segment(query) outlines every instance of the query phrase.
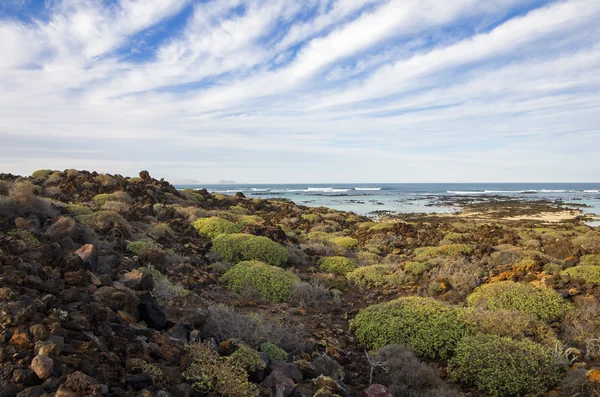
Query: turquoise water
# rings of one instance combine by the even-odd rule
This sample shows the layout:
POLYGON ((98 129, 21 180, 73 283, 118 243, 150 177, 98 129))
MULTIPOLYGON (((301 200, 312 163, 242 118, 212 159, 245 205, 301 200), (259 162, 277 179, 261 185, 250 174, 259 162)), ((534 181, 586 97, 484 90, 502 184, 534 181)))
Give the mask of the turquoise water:
POLYGON ((210 192, 233 195, 237 192, 242 192, 248 197, 268 198, 277 197, 289 199, 297 204, 309 206, 324 206, 365 215, 372 214, 376 211, 384 211, 418 213, 449 213, 459 210, 448 204, 447 199, 459 197, 485 201, 500 196, 531 200, 543 199, 590 205, 584 211, 600 215, 600 183, 511 183, 443 184, 351 184, 231 184, 209 185, 180 185, 175 187, 180 188, 205 188, 210 192))

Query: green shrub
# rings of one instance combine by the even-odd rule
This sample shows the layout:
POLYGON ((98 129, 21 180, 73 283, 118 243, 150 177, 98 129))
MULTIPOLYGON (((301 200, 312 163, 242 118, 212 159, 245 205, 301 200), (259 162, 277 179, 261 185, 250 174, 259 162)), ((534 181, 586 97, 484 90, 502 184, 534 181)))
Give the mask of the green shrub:
POLYGON ((193 226, 201 237, 212 239, 221 234, 229 234, 238 233, 241 229, 241 227, 228 220, 217 217, 210 217, 208 218, 200 218, 193 222, 193 226))
POLYGON ((550 288, 544 287, 537 287, 531 284, 517 283, 510 281, 504 281, 491 284, 486 284, 479 287, 467 297, 467 305, 492 310, 502 309, 515 310, 533 315, 544 321, 549 322, 561 319, 569 309, 569 305, 559 293, 550 288))
POLYGON ((37 179, 44 179, 54 172, 53 171, 49 169, 41 169, 43 170, 38 170, 33 172, 31 175, 32 178, 37 179))
POLYGON ((241 215, 238 220, 237 222, 240 227, 259 225, 264 223, 264 221, 260 216, 254 215, 241 215))
POLYGON ((192 383, 192 387, 197 391, 203 393, 214 393, 217 395, 225 397, 259 397, 259 392, 257 386, 248 381, 248 374, 241 366, 234 363, 225 357, 220 357, 213 347, 210 342, 201 343, 197 342, 190 345, 186 348, 191 359, 191 363, 183 373, 183 377, 192 383))
POLYGON ((158 250, 163 248, 160 245, 149 239, 145 239, 130 243, 126 246, 126 250, 130 252, 135 255, 139 255, 145 250, 158 250))
POLYGON ((129 238, 131 235, 131 227, 127 221, 118 213, 111 211, 99 211, 88 215, 77 216, 76 219, 82 225, 102 234, 108 234, 112 233, 116 230, 121 233, 118 233, 119 237, 129 238))
POLYGON ((420 247, 414 250, 415 255, 415 259, 420 260, 424 260, 433 258, 439 256, 455 256, 460 254, 467 255, 471 253, 472 249, 468 245, 464 244, 448 244, 444 245, 435 247, 420 247))
POLYGON ((158 381, 163 379, 164 373, 159 367, 152 363, 148 363, 148 362, 142 359, 138 358, 134 358, 126 360, 126 368, 129 370, 140 370, 147 373, 152 376, 153 380, 158 381))
POLYGON ((70 203, 71 204, 66 204, 66 208, 69 213, 70 214, 74 216, 87 215, 91 214, 93 211, 88 207, 82 204, 70 203))
POLYGON ((248 289, 253 293, 263 299, 274 302, 282 302, 288 300, 292 292, 293 286, 301 281, 299 278, 291 272, 275 266, 271 266, 259 261, 248 261, 238 263, 224 274, 221 279, 231 289, 236 292, 242 292, 248 289))
POLYGON ((281 266, 287 262, 289 254, 287 249, 266 237, 250 235, 250 234, 235 233, 233 234, 219 235, 213 239, 213 243, 212 252, 219 254, 222 260, 234 263, 242 261, 256 260, 264 262, 271 265, 281 266))
POLYGON ((330 238, 330 241, 344 248, 349 249, 355 249, 358 244, 358 240, 354 238, 346 236, 337 236, 339 237, 334 237, 330 238))
POLYGON ((576 238, 573 240, 573 244, 584 249, 584 250, 596 253, 600 253, 600 232, 590 231, 584 235, 576 238))
POLYGON ((181 286, 170 281, 168 277, 163 274, 151 265, 147 266, 137 269, 144 274, 148 274, 152 277, 154 284, 152 292, 160 304, 166 304, 178 297, 186 295, 190 293, 190 291, 181 286))
POLYGON ((555 364, 552 349, 528 340, 517 341, 507 337, 481 334, 467 337, 457 346, 455 357, 450 361, 450 379, 455 382, 459 382, 467 386, 474 386, 493 397, 500 397, 508 395, 515 396, 531 393, 543 393, 558 383, 566 371, 555 364))
POLYGON ((582 265, 587 265, 600 266, 600 255, 595 254, 591 254, 589 255, 581 256, 579 264, 582 265))
POLYGON ((374 286, 393 285, 399 280, 392 274, 393 270, 389 265, 371 265, 357 268, 353 271, 346 274, 347 279, 352 283, 356 285, 365 286, 370 284, 374 286))
POLYGON ((39 240, 29 231, 21 229, 15 229, 17 230, 12 230, 7 233, 9 236, 13 236, 18 238, 22 240, 26 244, 29 249, 37 248, 40 244, 39 240))
POLYGON ((453 232, 449 232, 444 236, 444 240, 459 241, 463 240, 464 236, 462 233, 453 232))
POLYGON ((254 350, 245 344, 239 343, 236 350, 232 354, 227 357, 233 365, 239 366, 243 368, 250 373, 258 371, 264 369, 266 365, 261 356, 260 353, 254 350))
POLYGON ((278 361, 287 361, 288 357, 288 353, 285 350, 270 342, 265 342, 260 345, 260 351, 267 354, 271 360, 278 361))
POLYGON ((415 350, 419 355, 430 358, 447 358, 451 356, 458 342, 462 339, 467 327, 461 319, 461 309, 430 298, 412 297, 404 297, 384 303, 371 306, 361 310, 354 319, 351 325, 360 343, 376 349, 392 344, 401 344, 415 350))
POLYGON ((600 284, 600 266, 590 265, 579 265, 574 267, 569 268, 561 272, 561 274, 567 274, 573 279, 582 279, 587 282, 591 282, 596 284, 600 284))
POLYGON ((426 272, 433 266, 430 263, 426 262, 411 261, 404 265, 404 271, 411 279, 415 280, 422 276, 426 272))
POLYGON ((319 269, 325 272, 334 273, 341 275, 345 275, 350 272, 356 269, 356 265, 354 261, 345 257, 341 256, 322 257, 318 262, 319 269))
POLYGON ((315 223, 319 221, 321 218, 319 214, 304 214, 300 217, 302 217, 302 219, 306 220, 311 223, 315 223))
POLYGON ((97 204, 101 206, 105 204, 110 201, 117 201, 121 202, 132 203, 133 199, 125 192, 119 191, 111 194, 99 194, 93 197, 93 199, 97 204))

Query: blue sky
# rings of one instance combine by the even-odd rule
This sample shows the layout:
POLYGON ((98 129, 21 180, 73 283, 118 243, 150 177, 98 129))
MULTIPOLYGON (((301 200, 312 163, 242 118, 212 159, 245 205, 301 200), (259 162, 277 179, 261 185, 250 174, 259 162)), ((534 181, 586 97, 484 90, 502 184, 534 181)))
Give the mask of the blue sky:
POLYGON ((0 9, 0 172, 28 174, 39 168, 65 169, 72 168, 133 175, 142 169, 169 180, 195 179, 205 183, 226 179, 255 183, 330 182, 521 182, 600 181, 600 0, 543 1, 539 0, 404 0, 374 1, 336 0, 274 1, 121 0, 3 0, 0 9))

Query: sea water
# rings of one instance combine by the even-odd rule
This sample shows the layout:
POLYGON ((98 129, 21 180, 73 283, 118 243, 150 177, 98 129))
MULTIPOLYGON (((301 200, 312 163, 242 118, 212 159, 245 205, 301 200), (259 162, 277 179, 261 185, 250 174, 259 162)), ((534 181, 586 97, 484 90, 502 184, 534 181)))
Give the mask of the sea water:
POLYGON ((230 195, 241 192, 248 197, 267 198, 279 197, 289 199, 299 205, 314 206, 323 206, 370 216, 378 211, 420 213, 449 213, 458 211, 446 198, 470 198, 480 200, 486 200, 497 196, 501 196, 527 200, 538 200, 543 199, 588 205, 583 210, 600 216, 600 183, 456 183, 444 184, 436 183, 408 184, 349 183, 345 184, 228 184, 206 185, 177 185, 177 189, 190 188, 205 188, 210 192, 230 195))

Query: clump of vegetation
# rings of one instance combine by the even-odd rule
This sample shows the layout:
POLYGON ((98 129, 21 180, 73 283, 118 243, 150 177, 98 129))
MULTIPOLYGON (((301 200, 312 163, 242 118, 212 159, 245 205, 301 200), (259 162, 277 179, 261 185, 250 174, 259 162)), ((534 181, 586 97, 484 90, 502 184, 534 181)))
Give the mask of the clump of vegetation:
POLYGON ((404 264, 404 271, 413 281, 419 278, 432 267, 431 263, 427 262, 412 261, 404 264))
POLYGON ((546 322, 550 322, 560 320, 570 308, 568 302, 557 292, 551 288, 539 287, 530 284, 511 282, 513 281, 504 281, 495 283, 482 285, 467 297, 467 305, 492 310, 502 309, 515 310, 535 316, 546 322))
POLYGON ((500 309, 496 310, 482 310, 475 308, 470 308, 464 311, 464 321, 475 328, 482 333, 509 337, 516 340, 531 339, 537 342, 554 346, 558 340, 552 328, 533 315, 513 310, 500 309))
POLYGON ((9 195, 10 187, 10 183, 7 181, 0 180, 0 196, 7 196, 9 195))
POLYGON ((179 284, 175 284, 169 280, 170 279, 151 265, 147 265, 138 269, 141 273, 148 274, 153 278, 153 288, 152 293, 161 304, 166 304, 176 298, 182 296, 189 294, 190 292, 179 284))
POLYGON ((147 373, 154 379, 152 380, 158 381, 162 379, 164 374, 162 370, 157 366, 142 359, 138 358, 127 359, 126 366, 128 369, 133 370, 137 369, 147 373))
POLYGON ((211 217, 207 218, 200 218, 193 222, 193 226, 201 237, 212 239, 221 234, 230 234, 237 233, 241 231, 241 227, 232 222, 222 218, 216 217, 211 217))
POLYGON ((144 239, 139 241, 128 243, 125 249, 135 255, 139 255, 145 251, 150 250, 161 250, 162 248, 160 245, 149 239, 144 239))
POLYGON ((418 359, 411 351, 400 345, 391 345, 378 350, 374 357, 371 361, 377 363, 387 363, 383 366, 378 366, 374 367, 373 381, 387 387, 394 397, 456 397, 459 395, 454 391, 442 380, 437 372, 432 368, 418 359))
POLYGON ((435 265, 428 275, 436 284, 442 281, 448 284, 451 289, 457 296, 457 298, 461 300, 478 286, 483 270, 477 263, 468 261, 465 257, 459 257, 455 258, 443 258, 443 260, 435 259, 430 261, 435 265))
POLYGON ((32 178, 37 179, 43 180, 47 178, 47 177, 55 171, 48 169, 41 169, 43 170, 38 170, 33 172, 31 175, 32 178))
POLYGON ((348 258, 341 256, 331 256, 322 258, 317 262, 319 269, 325 272, 333 273, 341 275, 345 275, 350 272, 356 269, 356 265, 354 261, 348 258))
POLYGON ((54 210, 46 199, 36 196, 37 187, 29 182, 22 181, 13 183, 9 191, 9 196, 16 204, 15 210, 19 213, 23 213, 32 212, 42 214, 50 217, 54 217, 58 216, 58 211, 54 210))
POLYGON ((194 389, 199 392, 204 393, 209 393, 213 392, 224 397, 258 397, 259 394, 257 386, 248 381, 248 374, 241 366, 236 364, 224 357, 221 358, 210 342, 205 342, 201 343, 192 343, 187 349, 192 362, 189 366, 183 373, 184 378, 191 382, 194 389))
POLYGON ((600 303, 595 297, 586 297, 577 300, 575 308, 567 313, 563 322, 562 326, 566 340, 570 343, 580 348, 584 348, 587 356, 593 359, 600 359, 600 303))
POLYGON ((221 279, 232 290, 239 293, 249 291, 263 299, 274 302, 280 302, 287 301, 291 296, 294 285, 300 282, 300 279, 295 275, 287 270, 258 261, 248 261, 238 263, 224 274, 221 279))
POLYGON ((311 223, 315 223, 319 221, 321 218, 319 214, 315 214, 314 213, 310 214, 304 214, 300 217, 302 217, 302 219, 306 220, 311 223))
POLYGON ((589 252, 600 253, 600 233, 591 231, 583 235, 578 237, 573 240, 573 245, 580 247, 589 252))
POLYGON ((216 253, 220 256, 222 260, 233 263, 255 260, 264 262, 271 265, 278 266, 284 265, 288 260, 289 255, 288 250, 284 247, 266 237, 250 235, 250 234, 235 233, 233 234, 223 234, 218 236, 213 239, 213 243, 212 252, 216 253))
POLYGON ((70 203, 65 206, 67 210, 70 214, 74 216, 87 215, 91 214, 93 211, 88 207, 82 204, 70 203))
POLYGON ((448 244, 436 247, 420 247, 414 250, 416 260, 421 261, 441 256, 469 255, 473 251, 468 245, 464 244, 448 244))
POLYGON ((16 230, 12 230, 7 233, 9 234, 7 235, 16 237, 22 240, 26 245, 29 249, 33 249, 37 248, 40 244, 39 240, 30 232, 26 230, 18 229, 16 230))
POLYGON ((115 201, 128 203, 132 203, 133 199, 125 192, 119 191, 109 194, 99 194, 93 197, 93 199, 97 204, 101 206, 105 204, 110 201, 115 201))
POLYGON ((402 285, 404 282, 404 275, 399 273, 394 273, 394 269, 388 265, 371 265, 357 268, 353 271, 346 274, 347 279, 353 284, 363 286, 372 285, 376 287, 386 285, 391 286, 402 285))
POLYGON ((354 238, 346 236, 337 236, 335 237, 331 237, 329 240, 335 244, 347 249, 352 249, 356 248, 358 244, 358 240, 354 238))
POLYGON ((109 201, 102 205, 101 209, 107 211, 112 211, 125 215, 128 213, 131 208, 130 204, 126 203, 127 202, 115 201, 109 201))
POLYGON ((331 299, 331 295, 328 289, 319 283, 318 281, 313 280, 310 282, 304 282, 304 281, 294 284, 289 302, 293 302, 296 306, 303 307, 315 307, 326 303, 331 299))
POLYGON ((507 395, 521 395, 529 393, 542 393, 559 383, 567 369, 556 365, 552 348, 525 339, 519 341, 506 337, 479 334, 474 336, 468 336, 458 345, 455 356, 450 362, 450 379, 455 382, 459 382, 467 386, 474 386, 493 397, 501 397, 507 395))
POLYGON ((372 348, 377 349, 390 344, 401 344, 415 350, 421 356, 431 358, 447 358, 451 356, 457 344, 462 338, 467 328, 460 315, 461 309, 430 298, 412 297, 404 297, 384 303, 371 306, 361 310, 354 319, 351 326, 360 342, 372 348))
POLYGON ((126 238, 130 238, 132 234, 130 224, 118 213, 111 211, 98 211, 91 214, 78 216, 76 218, 77 221, 84 226, 89 228, 100 234, 111 234, 117 231, 117 235, 126 238))
POLYGON ((572 279, 576 280, 581 279, 586 281, 584 282, 591 282, 595 284, 600 284, 600 266, 590 265, 579 265, 567 269, 562 271, 561 274, 568 274, 572 279))
POLYGON ((270 342, 265 342, 260 345, 260 351, 267 354, 271 360, 278 361, 287 361, 288 357, 288 353, 285 350, 270 342))
POLYGON ((600 255, 596 254, 588 254, 590 255, 585 255, 580 258, 580 260, 579 264, 581 265, 596 266, 600 266, 600 255))
POLYGON ((267 366, 261 357, 260 353, 251 348, 243 343, 239 343, 236 345, 236 349, 228 358, 233 365, 239 366, 243 368, 250 373, 258 371, 263 369, 267 366))

